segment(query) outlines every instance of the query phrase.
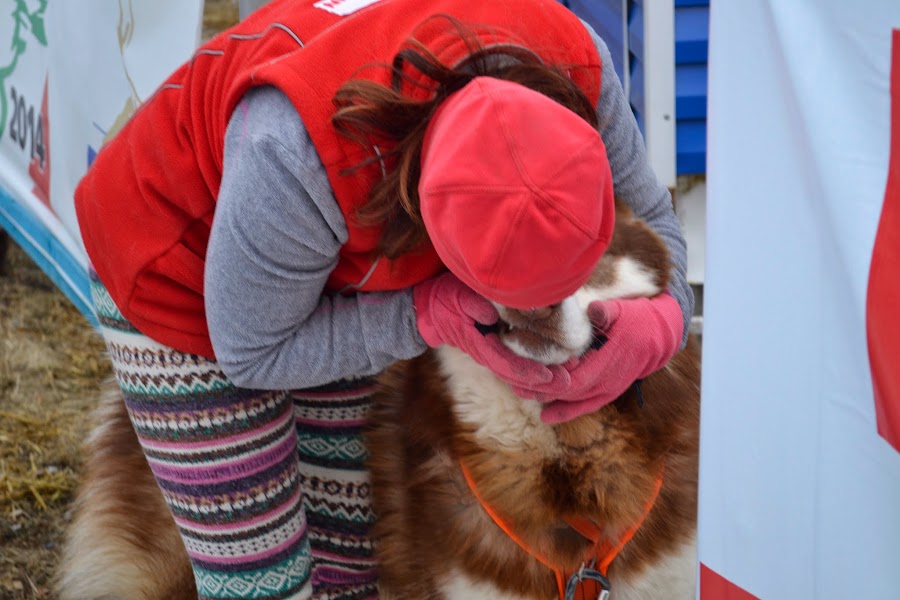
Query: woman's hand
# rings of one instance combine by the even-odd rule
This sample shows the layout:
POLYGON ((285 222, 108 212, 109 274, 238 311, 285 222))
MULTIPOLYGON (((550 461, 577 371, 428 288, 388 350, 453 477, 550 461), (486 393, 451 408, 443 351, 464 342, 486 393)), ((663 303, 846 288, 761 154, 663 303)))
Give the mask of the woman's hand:
POLYGON ((684 324, 682 311, 676 300, 667 292, 650 299, 641 298, 595 302, 590 305, 588 313, 593 325, 607 340, 602 346, 562 365, 553 368, 553 379, 551 383, 529 388, 513 386, 515 391, 524 397, 534 397, 546 403, 542 411, 542 420, 547 423, 560 423, 597 410, 615 400, 635 382, 662 368, 677 352, 682 341, 684 324))
MULTIPOLYGON (((413 287, 413 295, 418 331, 428 346, 435 347, 444 344, 458 348, 515 388, 522 390, 523 397, 535 397, 533 390, 553 381, 555 376, 546 365, 516 355, 503 344, 495 333, 484 333, 486 328, 478 329, 477 324, 488 326, 496 323, 499 318, 498 312, 489 301, 467 286, 451 273, 443 273, 413 287)), ((559 373, 564 381, 569 378, 564 374, 559 373)))

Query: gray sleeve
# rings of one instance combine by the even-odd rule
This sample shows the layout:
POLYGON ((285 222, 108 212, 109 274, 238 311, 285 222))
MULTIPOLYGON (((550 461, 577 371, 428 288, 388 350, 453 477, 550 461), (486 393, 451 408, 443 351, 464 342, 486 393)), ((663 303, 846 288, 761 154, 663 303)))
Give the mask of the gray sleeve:
POLYGON ((600 132, 606 148, 613 176, 615 194, 632 208, 637 216, 645 221, 662 237, 670 252, 673 263, 669 291, 678 302, 682 310, 685 322, 683 345, 688 337, 690 320, 693 313, 694 297, 686 278, 687 262, 686 243, 672 205, 671 195, 666 187, 658 180, 649 164, 643 139, 614 68, 612 58, 604 41, 585 23, 597 47, 602 65, 602 83, 598 109, 600 132))
POLYGON ((324 169, 300 117, 286 97, 275 88, 265 87, 250 91, 236 109, 228 125, 224 153, 223 176, 207 254, 205 277, 205 303, 211 339, 220 366, 236 386, 260 389, 295 389, 325 384, 345 377, 375 374, 397 360, 419 355, 427 348, 417 331, 410 291, 359 294, 347 297, 324 293, 325 284, 338 259, 340 248, 349 239, 344 218, 334 198, 324 169))

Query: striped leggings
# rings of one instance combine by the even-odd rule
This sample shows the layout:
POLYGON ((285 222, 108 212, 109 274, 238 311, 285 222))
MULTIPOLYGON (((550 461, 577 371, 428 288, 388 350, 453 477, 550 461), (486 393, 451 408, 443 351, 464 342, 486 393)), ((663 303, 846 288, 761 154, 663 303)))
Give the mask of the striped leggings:
POLYGON ((377 580, 372 545, 367 535, 373 518, 369 500, 370 491, 362 433, 375 383, 372 379, 345 381, 319 388, 287 392, 250 390, 235 387, 212 360, 175 351, 141 334, 121 315, 95 274, 91 275, 92 295, 106 344, 132 422, 150 466, 172 512, 192 563, 200 599, 281 599, 352 600, 377 597, 377 580))

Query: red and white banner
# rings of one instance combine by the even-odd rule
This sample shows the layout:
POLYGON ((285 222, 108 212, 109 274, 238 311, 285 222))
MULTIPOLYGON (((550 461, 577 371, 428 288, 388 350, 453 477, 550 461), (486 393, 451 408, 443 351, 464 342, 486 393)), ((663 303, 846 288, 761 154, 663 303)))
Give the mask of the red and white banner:
POLYGON ((701 599, 705 600, 900 599, 900 1, 849 2, 845 0, 770 0, 753 2, 713 2, 711 9, 709 96, 708 183, 700 522, 701 599))
POLYGON ((0 0, 0 227, 7 229, 79 308, 89 314, 85 253, 81 244, 72 201, 74 188, 104 141, 110 138, 160 82, 193 52, 199 40, 203 2, 199 0, 60 0, 0 0))

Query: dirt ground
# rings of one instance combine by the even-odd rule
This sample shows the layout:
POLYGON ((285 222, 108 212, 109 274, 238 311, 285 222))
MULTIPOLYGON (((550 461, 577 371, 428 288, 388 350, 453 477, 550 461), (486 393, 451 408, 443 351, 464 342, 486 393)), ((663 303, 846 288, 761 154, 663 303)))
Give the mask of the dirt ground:
POLYGON ((89 323, 17 245, 11 243, 0 281, 0 549, 0 599, 52 598, 47 587, 55 564, 63 529, 69 517, 68 506, 77 482, 80 443, 87 429, 87 415, 95 400, 99 383, 110 373, 102 342, 89 323))
MULTIPOLYGON (((50 588, 65 525, 70 518, 69 507, 77 484, 81 443, 88 429, 88 416, 97 398, 100 383, 111 374, 101 338, 80 313, 16 244, 9 242, 4 261, 4 233, 0 229, 0 600, 54 599, 50 588)), ((204 39, 237 21, 237 0, 207 0, 204 15, 204 39)))

